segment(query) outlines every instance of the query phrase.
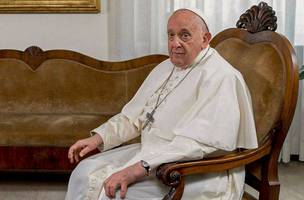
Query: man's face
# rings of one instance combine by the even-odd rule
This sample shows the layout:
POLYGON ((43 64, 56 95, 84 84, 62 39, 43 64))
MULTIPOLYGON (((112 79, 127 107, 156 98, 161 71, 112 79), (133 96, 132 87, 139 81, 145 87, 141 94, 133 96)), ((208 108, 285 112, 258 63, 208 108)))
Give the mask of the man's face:
POLYGON ((171 62, 176 66, 181 68, 185 68, 189 66, 193 61, 202 49, 207 47, 211 38, 211 34, 204 30, 201 19, 196 15, 190 11, 186 10, 182 10, 174 13, 170 18, 168 22, 167 28, 168 36, 168 49, 171 62))

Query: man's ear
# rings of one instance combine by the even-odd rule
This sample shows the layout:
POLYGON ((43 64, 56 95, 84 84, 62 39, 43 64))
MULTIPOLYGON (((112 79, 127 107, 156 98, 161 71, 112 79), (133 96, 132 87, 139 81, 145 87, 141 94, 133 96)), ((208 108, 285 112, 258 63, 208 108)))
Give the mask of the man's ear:
POLYGON ((203 48, 206 48, 209 44, 211 40, 212 36, 210 32, 205 32, 203 36, 203 48))

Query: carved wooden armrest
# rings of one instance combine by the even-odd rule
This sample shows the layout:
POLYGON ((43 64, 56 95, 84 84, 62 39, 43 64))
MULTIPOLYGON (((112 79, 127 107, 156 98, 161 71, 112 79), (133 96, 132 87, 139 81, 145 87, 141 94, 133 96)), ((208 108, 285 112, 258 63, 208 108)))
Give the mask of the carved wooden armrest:
POLYGON ((226 155, 218 157, 209 158, 205 158, 201 160, 194 161, 190 161, 174 163, 168 163, 160 165, 157 169, 156 175, 164 184, 171 187, 169 193, 162 199, 167 200, 171 199, 176 200, 181 199, 183 193, 184 187, 184 177, 188 175, 206 173, 215 172, 219 172, 246 165, 247 164, 259 159, 265 155, 269 154, 271 148, 271 144, 269 140, 260 147, 256 149, 250 150, 242 150, 238 152, 230 153, 226 155))

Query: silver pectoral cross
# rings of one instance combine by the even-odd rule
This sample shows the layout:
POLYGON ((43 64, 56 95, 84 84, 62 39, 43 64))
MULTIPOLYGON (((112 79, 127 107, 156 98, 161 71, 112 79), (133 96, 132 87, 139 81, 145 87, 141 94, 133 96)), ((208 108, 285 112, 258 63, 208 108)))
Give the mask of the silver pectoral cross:
POLYGON ((146 127, 154 122, 154 117, 153 116, 155 112, 155 109, 153 109, 150 114, 148 111, 146 114, 146 120, 143 126, 142 130, 144 130, 146 127))

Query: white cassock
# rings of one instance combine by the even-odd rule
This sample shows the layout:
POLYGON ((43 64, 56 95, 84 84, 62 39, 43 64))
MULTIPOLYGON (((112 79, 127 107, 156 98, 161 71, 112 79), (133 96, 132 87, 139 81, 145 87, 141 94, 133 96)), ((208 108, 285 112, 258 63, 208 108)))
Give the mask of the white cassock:
MULTIPOLYGON (((166 162, 201 159, 210 154, 220 151, 230 151, 240 148, 252 149, 257 147, 257 141, 250 95, 241 74, 226 61, 213 48, 206 48, 198 55, 194 62, 198 64, 194 68, 180 69, 173 66, 169 59, 158 65, 149 75, 133 98, 123 109, 121 113, 113 117, 109 121, 92 131, 92 133, 100 134, 104 141, 103 152, 81 161, 71 175, 66 200, 81 200, 85 199, 92 200, 107 200, 102 184, 104 180, 115 172, 140 161, 145 160, 154 169, 159 165, 166 162), (146 128, 141 130, 146 119, 146 112, 152 112, 160 92, 160 100, 170 93, 156 110, 154 117, 155 121, 146 128), (113 149, 112 148, 138 136, 141 135, 141 144, 135 144, 113 149), (161 90, 165 81, 172 71, 170 78, 163 90, 161 90)), ((182 199, 193 200, 209 199, 216 200, 236 200, 242 198, 244 183, 244 168, 239 168, 223 172, 191 176, 186 178, 185 190, 182 199)), ((156 177, 154 172, 148 177, 128 187, 126 200, 161 200, 168 191, 170 187, 164 186, 156 177)), ((120 197, 119 189, 116 194, 116 199, 120 197)))

